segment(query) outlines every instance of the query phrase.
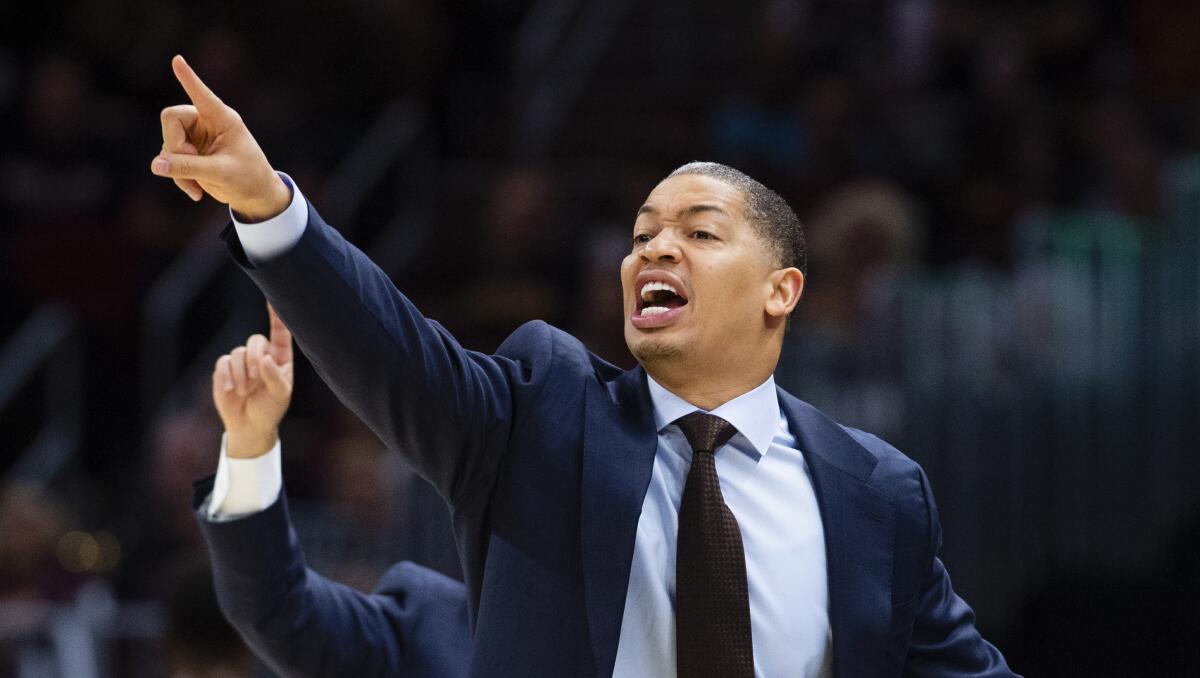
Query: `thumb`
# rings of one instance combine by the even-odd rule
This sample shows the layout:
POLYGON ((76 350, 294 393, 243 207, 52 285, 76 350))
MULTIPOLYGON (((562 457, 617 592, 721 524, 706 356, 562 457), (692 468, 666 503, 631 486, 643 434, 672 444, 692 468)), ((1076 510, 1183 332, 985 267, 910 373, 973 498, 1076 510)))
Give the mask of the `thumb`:
POLYGON ((224 157, 215 155, 211 156, 179 154, 164 151, 154 158, 151 165, 151 171, 155 175, 177 179, 192 179, 210 182, 219 183, 220 178, 227 174, 226 169, 227 162, 224 157))
POLYGON ((264 354, 260 361, 260 373, 268 393, 278 401, 287 402, 291 396, 293 381, 293 363, 289 362, 282 366, 278 365, 269 354, 264 354))

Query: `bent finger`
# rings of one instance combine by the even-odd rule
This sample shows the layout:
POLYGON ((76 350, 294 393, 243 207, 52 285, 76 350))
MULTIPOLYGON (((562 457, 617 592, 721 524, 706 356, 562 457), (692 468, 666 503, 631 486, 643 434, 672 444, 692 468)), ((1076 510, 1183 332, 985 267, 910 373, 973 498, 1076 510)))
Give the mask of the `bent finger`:
POLYGON ((232 376, 231 365, 231 356, 227 354, 221 356, 215 363, 213 377, 214 393, 218 388, 225 393, 232 391, 235 387, 232 376))
POLYGON ((202 187, 195 180, 189 179, 175 179, 174 182, 176 186, 190 198, 194 201, 198 202, 202 199, 204 192, 202 187))
POLYGON ((261 334, 254 334, 248 340, 246 346, 247 355, 246 356, 248 378, 254 380, 258 378, 258 366, 262 357, 266 352, 268 345, 267 339, 261 334))
MULTIPOLYGON (((191 145, 189 141, 189 132, 194 126, 199 117, 195 106, 187 105, 179 105, 164 108, 160 115, 164 149, 170 152, 184 152, 184 144, 191 145)), ((194 146, 190 152, 195 152, 194 146)))
POLYGON ((230 355, 231 361, 231 371, 236 390, 239 396, 245 397, 249 391, 249 387, 246 370, 246 351, 245 347, 238 347, 232 351, 230 355))
POLYGON ((207 156, 162 152, 152 160, 151 170, 154 175, 178 179, 190 179, 215 183, 220 183, 222 177, 227 174, 228 162, 227 158, 219 155, 207 156))
MULTIPOLYGON (((173 179, 175 185, 190 198, 194 201, 199 202, 203 197, 204 191, 197 181, 190 179, 173 179)), ((167 137, 164 130, 164 143, 162 148, 163 152, 174 152, 194 155, 199 152, 191 142, 185 140, 181 142, 177 141, 172 144, 167 143, 167 137)))

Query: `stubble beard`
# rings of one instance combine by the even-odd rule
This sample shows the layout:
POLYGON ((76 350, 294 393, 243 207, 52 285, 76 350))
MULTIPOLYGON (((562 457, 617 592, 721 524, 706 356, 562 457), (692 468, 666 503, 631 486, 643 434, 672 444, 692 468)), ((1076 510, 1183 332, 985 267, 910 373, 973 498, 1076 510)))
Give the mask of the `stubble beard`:
POLYGON ((655 339, 646 339, 631 347, 631 352, 641 365, 648 369, 653 366, 677 361, 683 355, 683 351, 678 346, 655 339))

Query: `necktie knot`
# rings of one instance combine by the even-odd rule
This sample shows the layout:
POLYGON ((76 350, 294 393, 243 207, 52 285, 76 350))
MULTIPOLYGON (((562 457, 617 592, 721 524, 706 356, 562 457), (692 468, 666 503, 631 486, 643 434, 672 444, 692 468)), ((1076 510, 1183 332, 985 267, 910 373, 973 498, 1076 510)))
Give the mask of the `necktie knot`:
POLYGON ((700 411, 696 411, 677 419, 674 423, 678 425, 687 439, 694 452, 708 451, 713 452, 727 441, 738 431, 733 425, 720 417, 700 411))

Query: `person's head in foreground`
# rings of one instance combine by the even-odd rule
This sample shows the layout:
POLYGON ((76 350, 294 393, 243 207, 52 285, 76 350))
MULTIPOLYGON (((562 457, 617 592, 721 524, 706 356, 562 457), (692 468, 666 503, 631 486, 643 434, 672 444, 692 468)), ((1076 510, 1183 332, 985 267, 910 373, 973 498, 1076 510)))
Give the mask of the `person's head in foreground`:
POLYGON ((788 320, 802 293, 806 268, 805 241, 798 217, 779 195, 738 170, 717 163, 693 162, 678 168, 654 188, 638 212, 633 231, 632 249, 621 265, 626 344, 638 361, 655 379, 677 392, 685 382, 700 387, 696 395, 717 398, 726 391, 743 392, 765 380, 775 370, 788 320), (696 384, 697 375, 704 375, 705 384, 696 384))

